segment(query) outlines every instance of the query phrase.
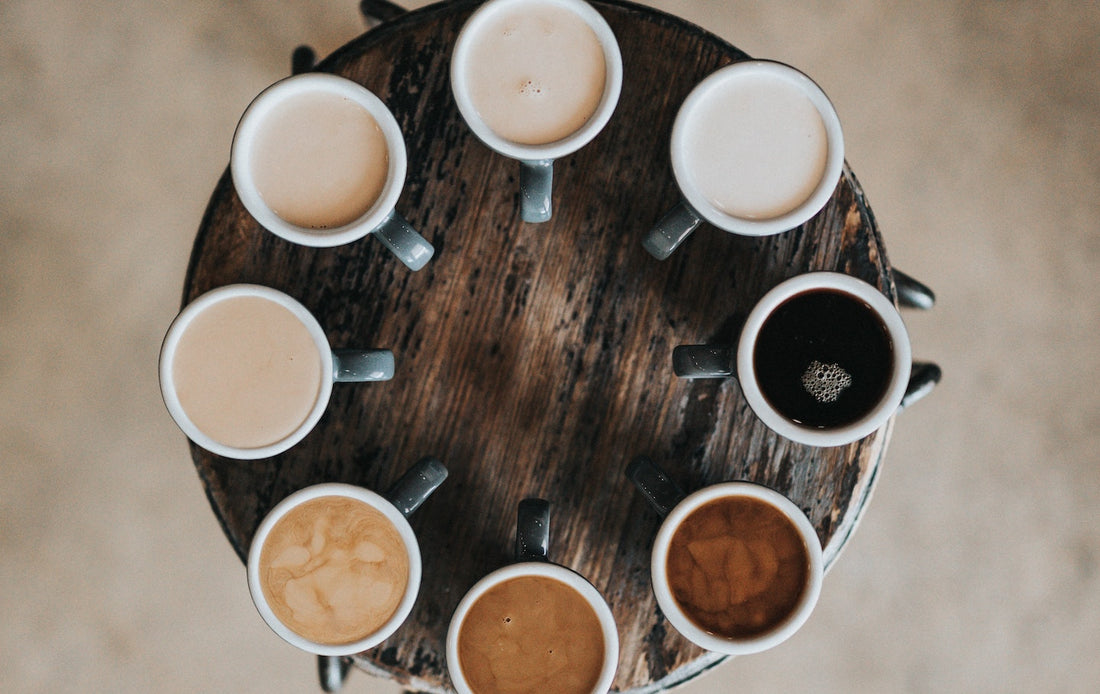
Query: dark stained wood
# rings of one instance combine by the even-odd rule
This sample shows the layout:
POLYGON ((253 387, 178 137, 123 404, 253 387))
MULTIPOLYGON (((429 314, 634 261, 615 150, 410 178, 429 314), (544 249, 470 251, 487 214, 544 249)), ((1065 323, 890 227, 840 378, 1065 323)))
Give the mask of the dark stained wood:
POLYGON ((729 479, 750 479, 781 490, 804 509, 816 526, 831 565, 856 525, 879 468, 892 424, 858 443, 819 450, 781 440, 753 417, 735 381, 683 381, 672 376, 671 351, 676 344, 735 341, 740 322, 756 299, 784 278, 809 270, 838 270, 863 278, 895 297, 881 238, 856 178, 847 168, 830 204, 804 227, 761 240, 736 237, 704 225, 665 263, 650 258, 640 244, 643 234, 678 198, 668 159, 668 137, 678 105, 694 84, 719 66, 747 57, 729 44, 681 20, 635 5, 595 2, 618 36, 624 56, 625 80, 618 109, 607 127, 587 148, 556 163, 553 221, 535 226, 519 221, 517 164, 492 153, 472 136, 452 101, 447 73, 454 37, 474 4, 456 1, 415 11, 373 29, 324 60, 317 69, 342 74, 367 86, 391 107, 408 141, 409 177, 397 209, 436 247, 436 256, 423 271, 411 273, 371 237, 333 250, 294 247, 260 228, 241 207, 226 173, 217 185, 195 241, 183 301, 226 283, 256 282, 287 291, 315 313, 335 347, 388 347, 396 353, 397 376, 384 384, 337 384, 326 416, 302 444, 272 459, 249 462, 218 458, 192 445, 192 457, 226 536, 243 559, 262 516, 284 496, 308 484, 338 480, 381 490, 422 455, 437 456, 452 475, 411 520, 420 537, 425 567, 421 596, 408 622, 381 646, 356 657, 357 664, 419 690, 449 687, 443 657, 446 626, 457 601, 480 576, 510 561, 517 502, 529 495, 552 501, 550 558, 587 576, 609 600, 619 624, 622 647, 616 690, 651 690, 683 681, 721 660, 690 645, 669 627, 656 608, 649 584, 648 553, 660 520, 623 476, 626 465, 637 453, 652 456, 685 490, 729 479))

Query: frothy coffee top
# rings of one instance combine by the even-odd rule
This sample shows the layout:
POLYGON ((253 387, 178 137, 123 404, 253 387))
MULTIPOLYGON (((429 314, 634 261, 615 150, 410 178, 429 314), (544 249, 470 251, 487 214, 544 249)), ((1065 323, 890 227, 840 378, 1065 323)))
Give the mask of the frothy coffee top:
POLYGON ((815 105, 798 86, 782 78, 766 74, 747 74, 719 82, 694 109, 687 123, 686 158, 692 181, 706 199, 717 208, 732 216, 745 219, 770 219, 790 212, 808 199, 817 187, 824 173, 828 151, 828 141, 823 120, 815 105))
POLYGON ((731 496, 710 501, 688 515, 673 534, 668 551, 667 578, 673 597, 691 621, 706 631, 724 638, 743 638, 757 636, 777 626, 793 613, 805 589, 809 573, 809 556, 804 542, 793 523, 772 505, 754 498, 731 496))
POLYGON ((206 435, 224 445, 243 449, 258 448, 276 443, 296 431, 307 418, 319 397, 322 373, 321 354, 307 327, 289 309, 269 299, 252 296, 236 296, 213 303, 192 319, 181 335, 173 357, 172 380, 180 405, 192 423, 206 435))
POLYGON ((589 694, 598 682, 603 666, 605 645, 600 621, 590 604, 572 587, 558 580, 542 576, 520 576, 495 585, 480 596, 467 613, 459 631, 457 648, 463 674, 473 691, 479 694, 589 694))
POLYGON ((555 142, 580 129, 596 111, 605 89, 606 67, 603 49, 594 31, 576 14, 554 3, 534 1, 499 11, 470 39, 473 43, 466 68, 471 102, 486 125, 500 137, 520 144, 535 145, 555 142))
POLYGON ((389 153, 384 134, 374 117, 361 105, 344 96, 319 90, 296 95, 275 106, 265 117, 257 133, 250 165, 257 189, 264 201, 280 218, 296 226, 321 230, 335 228, 352 222, 368 212, 381 195, 389 170, 389 153))
POLYGON ((340 645, 363 639, 375 632, 395 614, 408 586, 409 561, 404 543, 396 527, 380 511, 361 501, 341 496, 325 496, 307 501, 289 511, 272 528, 266 539, 259 561, 259 575, 265 599, 280 621, 302 637, 325 645, 340 645))

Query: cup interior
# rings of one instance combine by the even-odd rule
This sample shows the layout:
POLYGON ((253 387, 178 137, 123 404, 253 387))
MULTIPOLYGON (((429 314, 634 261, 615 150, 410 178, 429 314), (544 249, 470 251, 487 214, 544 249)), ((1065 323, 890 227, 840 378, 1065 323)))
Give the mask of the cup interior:
POLYGON ((412 527, 396 507, 379 494, 357 486, 338 483, 323 483, 302 489, 290 495, 274 507, 261 523, 253 538, 247 561, 247 574, 250 593, 257 611, 272 630, 287 642, 305 651, 320 655, 343 656, 355 654, 376 646, 393 633, 407 618, 416 600, 422 576, 422 563, 418 542, 412 527), (393 615, 374 632, 354 641, 339 644, 321 643, 302 636, 281 621, 269 603, 265 594, 260 571, 261 555, 272 529, 290 512, 306 502, 329 496, 348 498, 367 505, 385 516, 400 536, 408 561, 408 574, 407 587, 393 615))
POLYGON ((407 157, 403 136, 393 115, 378 97, 361 85, 347 78, 323 73, 307 73, 286 78, 271 85, 257 96, 245 110, 235 131, 231 151, 230 166, 233 183, 241 202, 252 216, 265 228, 288 241, 312 247, 329 247, 344 244, 361 238, 381 225, 392 212, 400 195, 407 169, 407 157), (385 180, 380 193, 370 208, 352 221, 322 229, 303 226, 285 220, 268 205, 260 191, 253 165, 258 141, 272 122, 271 116, 290 103, 317 95, 337 96, 362 108, 377 124, 386 143, 388 162, 385 180))
POLYGON ((905 393, 911 368, 911 350, 907 331, 897 310, 891 302, 873 286, 856 278, 841 273, 813 272, 791 278, 774 287, 752 309, 743 327, 737 350, 737 372, 742 391, 754 412, 769 428, 787 438, 800 443, 817 446, 835 446, 850 443, 868 435, 883 425, 896 411, 905 393), (873 311, 888 333, 893 351, 892 367, 882 396, 870 410, 851 423, 829 428, 814 428, 791 420, 777 409, 764 393, 755 367, 754 350, 762 328, 774 311, 790 298, 800 294, 820 290, 833 291, 846 294, 865 304, 873 311))
POLYGON ((333 362, 331 349, 324 331, 311 313, 295 299, 277 290, 259 285, 238 284, 224 286, 205 293, 190 303, 179 313, 170 326, 161 347, 159 363, 159 377, 162 396, 170 415, 183 432, 198 445, 218 455, 239 459, 256 459, 270 457, 288 449, 307 435, 319 421, 328 403, 333 383, 333 362), (319 391, 311 409, 298 428, 282 438, 269 444, 250 448, 235 447, 215 439, 202 430, 189 416, 180 399, 174 379, 175 358, 180 341, 193 320, 217 303, 240 297, 255 297, 270 301, 288 310, 309 333, 320 356, 320 376, 319 391))
POLYGON ((459 655, 459 639, 465 619, 479 599, 493 588, 512 579, 524 577, 540 577, 552 579, 562 583, 576 591, 592 609, 600 623, 604 647, 603 665, 593 692, 607 692, 612 685, 617 667, 619 645, 617 628, 610 608, 602 596, 594 586, 578 574, 564 567, 546 561, 516 563, 497 570, 480 579, 466 594, 459 603, 452 617, 447 634, 446 647, 447 666, 453 684, 460 694, 476 694, 465 674, 459 655))
POLYGON ((518 160, 535 161, 554 159, 575 152, 593 139, 608 122, 618 102, 623 78, 622 58, 618 43, 610 27, 600 13, 583 0, 490 0, 472 14, 460 32, 452 55, 451 72, 452 91, 461 114, 475 135, 488 146, 499 153, 518 160), (605 66, 604 92, 595 111, 582 127, 561 139, 545 144, 523 144, 501 137, 488 126, 478 111, 471 97, 467 65, 480 33, 498 14, 521 6, 545 4, 563 8, 577 15, 593 30, 603 50, 605 66))
MULTIPOLYGON (((716 227, 741 235, 760 236, 775 234, 795 228, 817 214, 831 197, 842 172, 844 157, 843 133, 835 108, 822 89, 807 76, 793 67, 773 61, 747 60, 728 65, 712 73, 695 86, 679 109, 673 128, 670 145, 674 175, 686 203, 704 219, 716 227), (772 125, 796 110, 793 104, 774 103, 776 114, 768 115, 761 109, 773 107, 773 97, 764 95, 770 84, 783 91, 787 100, 795 96, 801 105, 807 98, 824 129, 824 161, 820 176, 809 192, 801 185, 799 194, 792 197, 793 207, 785 204, 773 212, 754 214, 734 214, 720 207, 701 189, 700 176, 712 177, 709 167, 707 175, 698 170, 692 153, 699 147, 691 143, 704 143, 706 152, 720 152, 733 141, 706 117, 720 105, 728 118, 752 118, 751 123, 764 122, 771 137, 772 125), (751 100, 724 101, 749 84, 755 84, 757 90, 751 100), (714 131, 713 140, 701 134, 714 131)), ((740 168, 733 162, 723 166, 725 172, 741 168, 748 172, 772 160, 768 153, 756 151, 740 168)), ((744 152, 746 146, 756 147, 767 138, 762 136, 748 139, 731 150, 731 154, 744 152)), ((785 177, 763 187, 759 194, 785 187, 789 182, 785 177)), ((801 154, 796 148, 788 161, 801 163, 801 154)), ((766 180, 762 168, 755 179, 766 180)), ((792 146, 786 137, 782 143, 784 148, 792 146)))
POLYGON ((663 613, 673 626, 687 639, 710 651, 732 655, 756 653, 774 647, 794 634, 807 620, 819 597, 823 575, 822 550, 815 529, 802 511, 785 496, 769 488, 749 482, 732 482, 712 485, 687 496, 666 517, 654 542, 651 558, 651 571, 654 594, 663 613), (793 527, 805 548, 805 583, 793 607, 769 629, 749 636, 728 637, 707 629, 694 620, 675 596, 669 579, 668 566, 673 539, 683 522, 708 503, 724 499, 757 500, 777 510, 793 527))

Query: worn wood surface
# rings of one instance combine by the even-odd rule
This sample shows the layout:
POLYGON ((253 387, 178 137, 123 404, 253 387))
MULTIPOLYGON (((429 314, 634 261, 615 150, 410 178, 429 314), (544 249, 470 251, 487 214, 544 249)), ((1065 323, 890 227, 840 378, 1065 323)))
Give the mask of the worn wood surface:
POLYGON ((492 153, 474 138, 458 114, 449 90, 449 58, 454 38, 474 4, 458 1, 424 8, 378 26, 322 61, 318 69, 348 76, 373 90, 392 109, 408 141, 409 177, 397 209, 435 245, 436 255, 424 271, 411 273, 371 237, 333 250, 294 247, 260 228, 242 208, 226 173, 216 187, 196 238, 183 302, 222 284, 253 281, 286 291, 313 310, 335 347, 387 347, 397 354, 396 377, 385 384, 336 384, 327 414, 302 444, 272 459, 249 462, 219 458, 191 445, 192 458, 225 533, 242 559, 264 514, 290 492, 313 483, 338 480, 381 490, 417 458, 433 454, 447 465, 452 475, 412 519, 424 554, 424 582, 409 622, 382 645, 355 658, 361 668, 385 674, 416 690, 445 690, 444 638, 449 617, 461 596, 479 577, 509 561, 517 502, 529 495, 552 501, 551 559, 586 575, 607 598, 619 624, 622 648, 615 690, 653 691, 684 680, 721 660, 692 646, 669 627, 657 609, 649 584, 648 553, 660 520, 623 476, 631 457, 647 453, 687 490, 721 480, 750 479, 781 490, 805 510, 816 526, 830 564, 843 547, 865 506, 892 426, 849 446, 818 450, 781 440, 753 417, 735 381, 680 381, 671 374, 671 351, 676 344, 735 341, 740 322, 756 299, 782 279, 807 270, 839 270, 862 278, 895 295, 880 236, 855 177, 847 168, 828 207, 803 227, 769 238, 746 240, 704 225, 666 262, 655 261, 641 247, 642 234, 678 197, 668 161, 668 137, 678 105, 696 82, 716 68, 747 56, 723 41, 676 18, 634 5, 595 1, 622 44, 625 76, 620 103, 608 126, 590 145, 556 164, 553 221, 533 226, 518 219, 517 164, 492 153))

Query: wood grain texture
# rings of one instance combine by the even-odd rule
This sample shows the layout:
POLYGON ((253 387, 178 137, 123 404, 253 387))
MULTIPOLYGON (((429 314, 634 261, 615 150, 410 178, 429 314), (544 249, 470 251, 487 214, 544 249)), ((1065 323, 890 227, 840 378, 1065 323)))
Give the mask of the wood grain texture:
POLYGON ((869 495, 893 425, 843 448, 814 449, 780 439, 754 418, 735 381, 684 381, 672 376, 671 353, 676 344, 733 342, 752 303, 786 277, 810 270, 837 270, 865 279, 894 299, 890 270, 877 228, 857 181, 847 167, 830 203, 812 221, 788 233, 761 239, 737 237, 704 225, 666 262, 655 261, 641 248, 641 236, 678 198, 668 159, 668 138, 677 108, 693 85, 716 68, 748 56, 699 28, 650 9, 616 2, 594 2, 616 33, 623 51, 625 79, 619 107, 606 128, 588 147, 556 163, 553 220, 536 226, 519 221, 518 165, 484 148, 464 124, 449 92, 449 57, 457 32, 476 3, 458 1, 431 6, 378 26, 323 60, 317 69, 344 75, 370 88, 392 109, 408 141, 409 176, 397 209, 437 248, 425 270, 410 273, 372 237, 331 250, 296 247, 261 229, 242 208, 227 173, 219 181, 197 235, 184 292, 185 303, 209 289, 233 282, 255 282, 284 290, 312 309, 335 347, 386 347, 396 353, 396 378, 386 383, 336 384, 327 413, 307 439, 277 458, 249 462, 220 458, 191 445, 192 458, 227 537, 243 559, 262 516, 283 497, 308 484, 337 480, 382 490, 421 456, 432 455, 446 463, 451 477, 412 518, 424 555, 424 582, 409 622, 381 646, 356 657, 357 664, 421 690, 447 690, 443 643, 450 614, 465 591, 482 575, 510 561, 517 502, 536 495, 552 501, 550 558, 585 575, 606 597, 618 620, 622 646, 616 691, 653 691, 682 681, 721 660, 689 644, 669 627, 656 607, 649 584, 648 553, 660 520, 627 481, 623 469, 636 454, 650 455, 686 490, 730 479, 749 479, 783 491, 810 515, 831 564, 851 534, 869 495))

